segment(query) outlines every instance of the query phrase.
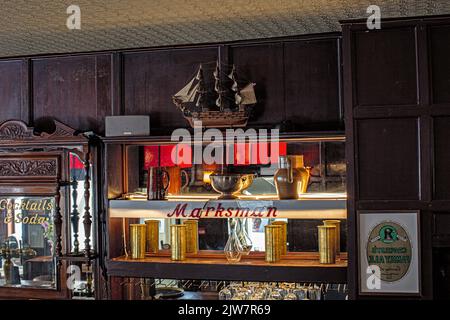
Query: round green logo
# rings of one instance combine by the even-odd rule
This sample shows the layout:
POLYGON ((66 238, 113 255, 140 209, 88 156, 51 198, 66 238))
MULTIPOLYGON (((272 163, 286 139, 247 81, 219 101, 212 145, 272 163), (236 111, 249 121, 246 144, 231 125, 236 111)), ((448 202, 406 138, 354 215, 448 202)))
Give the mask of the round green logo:
POLYGON ((381 280, 388 282, 393 282, 402 279, 408 271, 411 263, 412 255, 412 249, 410 240, 408 234, 402 226, 392 221, 383 221, 374 227, 369 234, 367 244, 367 259, 369 265, 376 265, 380 268, 381 274, 380 276, 381 280))
POLYGON ((387 244, 392 243, 398 240, 398 237, 396 228, 390 225, 386 225, 381 228, 379 232, 380 241, 387 244))

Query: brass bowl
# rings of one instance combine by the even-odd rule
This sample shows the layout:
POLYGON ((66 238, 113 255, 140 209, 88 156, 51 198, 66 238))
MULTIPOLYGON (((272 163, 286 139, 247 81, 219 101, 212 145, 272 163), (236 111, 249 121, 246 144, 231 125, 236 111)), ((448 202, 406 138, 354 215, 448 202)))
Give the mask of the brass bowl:
POLYGON ((255 175, 253 174, 244 174, 242 178, 244 181, 244 185, 242 189, 241 188, 241 192, 250 187, 253 182, 255 175))
POLYGON ((235 199, 237 198, 236 194, 245 189, 248 188, 253 180, 249 184, 248 174, 228 174, 214 173, 210 175, 211 185, 216 192, 221 193, 221 196, 217 199, 235 199))

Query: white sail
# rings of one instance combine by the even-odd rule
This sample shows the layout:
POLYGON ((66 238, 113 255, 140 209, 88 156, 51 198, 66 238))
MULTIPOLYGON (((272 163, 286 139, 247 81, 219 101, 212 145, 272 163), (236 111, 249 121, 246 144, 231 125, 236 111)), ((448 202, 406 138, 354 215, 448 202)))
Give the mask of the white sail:
POLYGON ((198 80, 202 79, 203 75, 202 74, 202 65, 200 64, 198 71, 195 77, 196 80, 198 80))
POLYGON ((235 96, 235 104, 237 105, 241 105, 242 101, 242 98, 240 94, 238 93, 236 93, 235 96))
POLYGON ((186 103, 187 102, 193 102, 195 101, 195 97, 198 92, 199 84, 197 83, 192 89, 187 97, 186 103))
POLYGON ((238 89, 238 84, 234 79, 234 81, 231 87, 232 91, 237 92, 238 92, 239 88, 238 89))
POLYGON ((197 108, 198 107, 200 107, 200 104, 201 100, 200 102, 201 98, 201 95, 198 95, 196 103, 197 108))
POLYGON ((238 92, 239 88, 238 89, 238 84, 236 80, 235 67, 233 64, 232 70, 228 76, 233 82, 232 87, 231 85, 231 90, 235 92, 238 92))
POLYGON ((174 95, 174 98, 181 103, 192 102, 195 100, 194 96, 197 91, 198 87, 198 83, 194 85, 194 83, 196 80, 196 78, 193 78, 189 83, 178 92, 174 95))
POLYGON ((221 70, 220 69, 220 64, 218 60, 216 63, 216 67, 213 73, 213 74, 215 81, 214 89, 215 91, 218 95, 218 97, 215 102, 216 106, 220 108, 221 111, 223 108, 222 102, 223 103, 222 95, 223 93, 221 83, 220 74, 221 70))
POLYGON ((240 94, 241 100, 240 105, 245 105, 256 104, 257 102, 254 90, 255 83, 250 83, 247 85, 239 91, 239 96, 240 94))
POLYGON ((219 80, 220 68, 218 61, 216 64, 216 67, 213 73, 213 75, 215 79, 215 80, 219 80))
POLYGON ((228 74, 228 78, 232 79, 233 80, 234 80, 235 68, 234 64, 232 67, 232 69, 229 75, 228 74))
POLYGON ((218 97, 219 98, 217 98, 215 103, 217 107, 221 108, 222 106, 222 98, 220 94, 218 97))

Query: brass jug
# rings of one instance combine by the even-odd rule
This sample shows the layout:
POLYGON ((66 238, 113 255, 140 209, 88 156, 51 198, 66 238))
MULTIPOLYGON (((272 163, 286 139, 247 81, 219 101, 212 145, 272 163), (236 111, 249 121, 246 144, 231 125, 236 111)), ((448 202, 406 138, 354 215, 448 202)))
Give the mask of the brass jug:
POLYGON ((274 181, 279 199, 298 199, 300 194, 306 193, 310 176, 310 168, 305 168, 303 160, 303 155, 291 155, 289 156, 279 156, 279 167, 274 176, 274 181))

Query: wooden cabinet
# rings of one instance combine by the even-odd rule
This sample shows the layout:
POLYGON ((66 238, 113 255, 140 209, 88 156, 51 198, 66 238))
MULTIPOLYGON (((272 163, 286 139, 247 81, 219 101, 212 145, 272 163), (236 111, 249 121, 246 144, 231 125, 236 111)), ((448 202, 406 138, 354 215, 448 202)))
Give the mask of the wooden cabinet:
POLYGON ((93 140, 81 134, 76 134, 75 130, 57 121, 52 123, 54 131, 37 133, 33 128, 20 121, 7 121, 0 124, 0 238, 0 258, 2 265, 0 280, 0 297, 30 299, 66 299, 81 295, 86 298, 101 297, 102 280, 98 253, 103 241, 96 230, 99 225, 97 200, 93 195, 97 192, 96 145, 93 140), (77 283, 73 287, 67 283, 68 276, 73 276, 77 283), (80 288, 80 283, 84 283, 84 289, 80 288))
MULTIPOLYGON (((449 124, 448 59, 449 17, 430 17, 422 19, 383 19, 381 30, 367 30, 366 21, 349 21, 343 23, 344 95, 345 104, 348 171, 349 183, 349 239, 350 246, 349 275, 350 288, 354 290, 352 298, 360 298, 357 276, 350 276, 358 272, 357 243, 358 210, 421 210, 420 228, 421 232, 421 299, 445 297, 446 291, 438 289, 447 278, 444 264, 448 256, 440 258, 432 254, 434 248, 448 248, 448 242, 442 235, 442 229, 448 222, 450 188, 448 164, 450 153, 448 146, 449 124), (436 272, 444 272, 444 278, 432 272, 432 263, 437 263, 440 267, 433 266, 436 272)), ((434 251, 448 255, 448 251, 439 249, 434 251)))

